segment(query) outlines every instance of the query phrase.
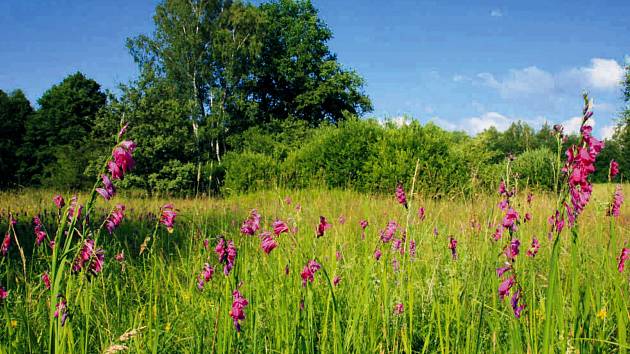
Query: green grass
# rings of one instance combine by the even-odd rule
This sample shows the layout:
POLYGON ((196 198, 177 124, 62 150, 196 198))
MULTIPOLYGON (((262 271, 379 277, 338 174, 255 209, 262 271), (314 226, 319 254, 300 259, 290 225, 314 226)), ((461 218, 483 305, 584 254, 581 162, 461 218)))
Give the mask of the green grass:
MULTIPOLYGON (((498 196, 479 196, 466 200, 434 200, 415 195, 411 202, 407 239, 417 242, 417 256, 401 255, 380 241, 379 233, 391 219, 405 227, 408 214, 391 196, 369 196, 347 191, 312 190, 294 191, 277 190, 219 199, 169 199, 179 210, 174 234, 160 227, 154 244, 140 256, 140 244, 154 231, 155 219, 146 213, 157 214, 166 200, 117 197, 110 205, 97 201, 97 215, 103 215, 115 202, 127 205, 125 220, 111 237, 105 231, 97 241, 106 249, 105 270, 96 277, 67 274, 57 288, 67 298, 70 317, 64 327, 51 319, 56 294, 45 289, 39 276, 49 270, 51 255, 48 247, 34 248, 31 217, 40 212, 50 235, 57 216, 52 201, 53 192, 32 190, 15 193, 0 193, 3 233, 8 210, 18 215, 17 233, 26 257, 26 280, 15 243, 0 267, 0 283, 9 290, 9 298, 0 305, 0 353, 51 352, 50 342, 58 352, 97 353, 117 343, 129 347, 128 352, 267 352, 272 353, 471 352, 542 352, 545 328, 549 322, 550 351, 592 353, 623 352, 630 347, 627 336, 630 304, 628 272, 618 273, 616 260, 624 244, 630 239, 630 219, 627 204, 622 205, 622 216, 613 222, 604 214, 614 186, 598 185, 587 209, 579 218, 579 236, 574 244, 568 228, 559 239, 555 299, 547 299, 553 241, 547 239, 547 217, 553 213, 556 201, 554 196, 536 193, 531 207, 525 202, 526 190, 519 193, 516 203, 519 213, 531 212, 534 220, 520 226, 517 236, 522 243, 516 266, 527 306, 520 320, 514 317, 508 298, 501 302, 496 292, 500 281, 494 270, 506 259, 501 254, 505 239, 497 243, 490 238, 494 229, 488 225, 501 221, 498 196), (259 238, 240 235, 240 225, 254 207, 262 214, 262 229, 269 230, 276 217, 299 229, 294 235, 283 234, 278 238, 279 246, 268 255, 261 251, 259 238), (197 290, 196 279, 205 262, 218 265, 214 248, 218 234, 233 240, 238 250, 235 268, 225 277, 220 265, 203 291, 197 290), (249 302, 241 333, 237 333, 229 316, 233 290, 238 289, 249 302), (309 259, 316 259, 323 266, 313 282, 302 288, 300 273, 309 259), (334 225, 322 238, 315 238, 315 229, 322 214, 334 225), (541 249, 535 259, 524 256, 534 236, 541 240, 541 249), (447 237, 457 238, 458 260, 452 260, 447 237), (124 342, 118 339, 123 333, 140 328, 137 334, 124 342), (419 206, 425 206, 427 218, 420 222, 415 214, 419 206), (363 241, 359 221, 364 218, 370 222, 363 241), (124 267, 113 259, 114 253, 125 252, 124 267), (404 303, 404 313, 396 316, 393 311, 395 303, 404 303), (384 253, 379 262, 372 256, 377 247, 384 253), (336 288, 331 283, 334 276, 342 277, 336 288), (203 239, 210 239, 210 250, 204 250, 203 239), (396 272, 392 264, 396 258, 401 267, 396 272), (284 200, 288 195, 294 200, 290 206, 284 200), (337 221, 342 214, 347 221, 342 225, 337 221), (479 229, 470 226, 473 221, 482 225, 479 229)), ((79 195, 83 204, 88 196, 79 195)), ((630 195, 628 184, 623 194, 630 195)))

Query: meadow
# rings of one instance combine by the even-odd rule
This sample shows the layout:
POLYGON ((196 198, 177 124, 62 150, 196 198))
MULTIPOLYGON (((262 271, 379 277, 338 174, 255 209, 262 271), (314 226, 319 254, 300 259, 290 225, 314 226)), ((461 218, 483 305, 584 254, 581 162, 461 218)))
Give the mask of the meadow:
MULTIPOLYGON (((64 325, 55 320, 55 339, 49 343, 50 304, 58 295, 46 289, 41 277, 51 256, 48 246, 35 247, 31 218, 38 213, 50 233, 58 215, 52 192, 39 190, 0 194, 4 226, 10 209, 19 221, 15 227, 26 256, 26 280, 16 247, 3 262, 2 284, 10 291, 2 306, 2 352, 45 352, 52 344, 57 352, 102 352, 111 347, 138 352, 541 352, 544 325, 551 315, 545 309, 552 241, 547 238, 548 221, 556 202, 554 194, 533 192, 531 203, 526 202, 529 191, 521 190, 512 202, 531 214, 531 221, 520 226, 521 254, 515 263, 526 306, 520 318, 515 318, 509 299, 501 300, 496 292, 501 280, 494 269, 502 266, 503 243, 493 240, 494 225, 502 219, 498 195, 481 195, 465 200, 437 200, 407 193, 409 210, 400 205, 393 196, 370 196, 347 191, 318 189, 296 191, 276 190, 220 199, 146 199, 118 196, 116 202, 126 205, 125 219, 111 236, 105 235, 99 241, 105 251, 104 269, 96 277, 83 273, 70 275, 64 288, 68 317, 64 325), (260 230, 272 231, 274 220, 284 220, 290 230, 277 237, 278 246, 266 255, 258 237, 242 234, 239 228, 254 207, 261 214, 260 230), (171 234, 161 224, 154 243, 139 255, 144 238, 153 234, 159 208, 167 202, 174 203, 178 214, 171 234), (215 250, 220 235, 233 242, 238 252, 230 273, 226 277, 215 250), (382 242, 380 232, 394 219, 400 226, 393 238, 400 239, 406 229, 407 247, 401 252, 382 242), (236 288, 248 302, 238 333, 230 313, 236 288), (303 287, 300 273, 311 258, 322 266, 303 287), (212 276, 200 290, 197 282, 206 262, 215 268, 212 276), (315 237, 321 214, 332 224, 320 238, 315 237), (536 257, 524 256, 534 236, 541 242, 536 257), (449 236, 457 240, 455 259, 449 246, 449 236), (415 255, 409 254, 410 241, 415 241, 415 255), (124 260, 116 261, 113 255, 124 252, 124 260), (424 220, 417 214, 420 207, 425 208, 424 220), (379 260, 374 259, 376 249, 383 253, 379 260), (369 222, 363 234, 361 220, 369 222)), ((629 234, 630 220, 627 206, 622 206, 621 216, 614 221, 605 216, 613 185, 597 185, 591 203, 581 216, 580 235, 574 244, 568 233, 561 234, 559 300, 552 307, 555 325, 552 349, 559 352, 622 352, 627 348, 628 296, 628 274, 617 271, 617 257, 629 234)), ((107 204, 100 199, 96 204, 100 214, 106 213, 107 204)), ((89 197, 79 194, 79 201, 89 197)))

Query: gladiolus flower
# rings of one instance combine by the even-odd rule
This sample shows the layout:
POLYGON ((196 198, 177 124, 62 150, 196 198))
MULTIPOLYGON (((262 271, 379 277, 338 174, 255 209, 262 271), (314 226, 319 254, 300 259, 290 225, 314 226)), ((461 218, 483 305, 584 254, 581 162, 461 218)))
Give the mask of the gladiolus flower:
POLYGON ((43 229, 43 225, 38 215, 33 218, 33 222, 35 226, 34 231, 35 237, 36 235, 36 241, 35 239, 36 246, 39 246, 41 243, 46 237, 46 233, 43 229))
POLYGON ((519 253, 520 241, 517 239, 513 239, 510 244, 505 250, 505 254, 507 258, 513 261, 519 253))
POLYGON ((409 245, 409 254, 411 257, 415 257, 416 255, 416 242, 414 240, 410 240, 409 245))
POLYGON ((525 306, 524 304, 519 306, 518 304, 520 299, 521 299, 520 293, 520 289, 518 289, 513 295, 511 299, 511 305, 513 309, 515 317, 520 318, 521 313, 525 306))
POLYGON ((619 172, 619 165, 616 161, 612 160, 610 161, 609 170, 609 176, 611 179, 616 176, 619 172))
POLYGON ((261 217, 258 213, 256 209, 253 209, 250 213, 249 217, 244 221, 241 227, 241 233, 252 236, 260 227, 260 221, 261 217))
POLYGON ((67 313, 67 303, 66 299, 62 295, 58 295, 57 297, 62 299, 56 304, 56 310, 54 313, 54 318, 59 318, 60 314, 61 316, 61 323, 62 327, 64 326, 68 316, 67 313))
POLYGON ((340 216, 339 216, 338 220, 339 224, 343 225, 344 223, 345 225, 346 218, 342 215, 340 216))
POLYGON ((394 315, 400 315, 404 313, 404 307, 403 303, 396 303, 394 306, 394 315))
POLYGON ((364 230, 368 227, 369 223, 367 220, 361 220, 360 223, 361 228, 364 230))
POLYGON ((68 217, 70 221, 74 218, 78 219, 80 218, 83 207, 83 206, 78 204, 78 199, 76 195, 74 195, 71 199, 70 206, 68 210, 68 217), (76 215, 75 217, 75 213, 76 211, 76 215))
POLYGON ((535 238, 533 238, 531 246, 527 252, 527 256, 531 257, 535 257, 540 247, 540 245, 539 241, 535 238))
POLYGON ((503 230, 504 230, 502 226, 501 225, 496 228, 494 234, 493 232, 493 237, 495 241, 497 241, 501 239, 503 235, 503 230))
POLYGON ((622 192, 622 189, 620 185, 618 185, 614 194, 613 199, 607 211, 607 216, 619 217, 620 213, 621 205, 622 205, 624 200, 622 192))
POLYGON ((380 233, 380 237, 383 243, 387 243, 392 240, 397 230, 398 226, 396 222, 394 221, 390 221, 386 227, 386 229, 381 231, 380 233))
POLYGON ((128 123, 126 123, 120 130, 118 133, 118 139, 121 139, 122 137, 126 132, 128 127, 128 123))
POLYGON ((116 191, 115 187, 107 175, 103 174, 102 177, 101 175, 104 188, 96 188, 96 190, 105 200, 109 200, 114 196, 116 191))
POLYGON ((121 251, 121 252, 115 255, 114 258, 115 260, 119 262, 123 262, 125 258, 124 255, 124 251, 121 251))
POLYGON ((161 207, 161 212, 160 223, 166 226, 168 233, 172 233, 174 229, 174 224, 177 213, 175 210, 173 205, 169 203, 168 203, 161 207))
POLYGON ((248 301, 242 296, 238 290, 232 292, 233 298, 233 302, 232 307, 229 313, 230 317, 232 317, 234 325, 238 333, 241 331, 241 326, 239 322, 245 319, 245 315, 244 310, 247 305, 248 305, 248 301))
POLYGON ((285 203, 288 205, 291 205, 292 201, 292 200, 288 195, 285 199, 285 203))
POLYGON ((397 185, 395 195, 396 193, 396 197, 399 203, 405 207, 407 210, 408 206, 406 196, 403 187, 402 183, 399 182, 397 185))
POLYGON ((381 257, 382 255, 382 252, 378 249, 376 249, 374 253, 374 257, 377 262, 381 257))
POLYGON ((4 287, 0 286, 0 301, 4 301, 8 296, 8 292, 4 287))
POLYGON ((338 286, 339 282, 340 284, 341 278, 341 277, 337 275, 338 276, 335 276, 333 280, 333 284, 334 286, 338 286))
POLYGON ((622 248, 621 254, 619 258, 618 269, 619 272, 623 272, 625 267, 625 263, 630 257, 630 248, 622 248))
POLYGON ((224 274, 227 276, 233 267, 234 265, 235 259, 237 256, 237 251, 232 240, 226 242, 222 237, 219 242, 215 248, 215 252, 218 254, 220 263, 225 263, 224 270, 224 274))
POLYGON ((498 277, 502 277, 503 275, 503 274, 512 269, 512 266, 508 263, 506 262, 505 266, 503 267, 496 268, 496 272, 498 277))
POLYGON ((316 235, 318 238, 323 236, 326 230, 328 230, 332 225, 328 223, 325 217, 324 216, 320 216, 320 222, 318 226, 316 231, 317 231, 316 235))
POLYGON ((125 206, 121 204, 117 204, 115 209, 114 209, 106 220, 104 224, 105 224, 105 227, 111 235, 113 232, 120 224, 123 219, 124 215, 125 206))
POLYGON ((58 209, 61 209, 65 204, 65 202, 62 196, 58 194, 59 195, 54 196, 53 200, 58 209))
POLYGON ((199 290, 203 290, 204 285, 211 280, 212 277, 215 270, 207 263, 206 262, 200 276, 198 276, 198 288, 199 290))
POLYGON ((396 272, 398 271, 400 267, 399 262, 397 258, 394 258, 392 261, 392 266, 394 271, 396 272))
POLYGON ((519 217, 518 213, 512 208, 510 208, 506 213, 502 222, 502 226, 507 229, 509 229, 513 231, 515 231, 516 225, 517 220, 518 221, 519 217))
POLYGON ((1 246, 0 247, 0 253, 4 256, 6 256, 10 247, 11 243, 11 240, 10 233, 7 231, 4 238, 1 246))
POLYGON ((337 250, 335 254, 336 259, 337 261, 341 261, 343 258, 343 257, 340 251, 337 250))
POLYGON ((49 290, 50 290, 51 286, 50 278, 49 277, 48 272, 44 272, 41 277, 42 281, 44 284, 46 289, 49 290))
POLYGON ((531 204, 531 203, 533 199, 533 195, 532 193, 528 193, 527 198, 527 203, 530 204, 531 204))
POLYGON ((498 291, 500 299, 503 300, 505 296, 509 294, 510 290, 514 284, 514 278, 515 277, 511 276, 503 280, 503 281, 499 286, 498 291))
POLYGON ((314 275, 321 267, 321 265, 314 260, 309 260, 306 266, 304 267, 302 273, 301 271, 302 285, 304 287, 306 287, 307 281, 311 282, 311 284, 314 280, 314 275))
POLYGON ((436 225, 433 230, 433 233, 435 237, 437 237, 439 233, 438 234, 438 229, 436 225))
POLYGON ((276 248, 278 244, 277 243, 275 239, 269 234, 267 232, 267 235, 263 236, 261 234, 262 238, 261 243, 261 247, 266 254, 269 254, 272 250, 276 248))
POLYGON ((457 241, 455 238, 451 237, 450 236, 448 240, 449 244, 448 247, 451 251, 453 260, 457 259, 457 241))
POLYGON ((286 223, 280 220, 276 220, 273 224, 273 227, 274 233, 277 237, 278 236, 281 234, 289 231, 289 228, 286 223))
POLYGON ((425 218, 425 209, 424 207, 420 207, 418 211, 418 219, 419 217, 420 221, 423 221, 425 218))

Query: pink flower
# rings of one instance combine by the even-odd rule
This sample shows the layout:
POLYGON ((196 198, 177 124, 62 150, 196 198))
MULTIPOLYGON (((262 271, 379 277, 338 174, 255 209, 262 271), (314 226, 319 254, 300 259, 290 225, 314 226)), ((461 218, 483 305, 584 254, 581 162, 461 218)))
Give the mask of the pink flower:
POLYGON ((245 319, 245 315, 244 310, 247 305, 248 305, 248 301, 242 296, 238 290, 232 292, 233 298, 233 302, 232 307, 229 313, 230 317, 232 317, 234 325, 238 333, 241 331, 241 326, 239 322, 245 319))
POLYGON ((619 272, 623 272, 625 267, 625 263, 630 257, 630 248, 622 248, 621 254, 619 258, 618 269, 619 272))
POLYGON ((340 216, 339 216, 338 220, 339 224, 343 225, 344 223, 345 225, 346 218, 342 215, 340 216))
POLYGON ((504 266, 502 267, 496 268, 496 272, 498 277, 502 277, 504 273, 505 273, 511 270, 512 268, 510 264, 506 262, 504 266))
POLYGON ((115 187, 107 175, 103 174, 102 177, 101 175, 104 188, 96 188, 96 190, 105 200, 109 200, 114 196, 116 191, 115 187))
POLYGON ((378 249, 376 249, 374 253, 374 257, 377 262, 381 257, 382 255, 382 252, 378 249))
POLYGON ((418 211, 418 219, 419 217, 420 221, 423 221, 425 218, 425 209, 424 207, 420 207, 418 211))
POLYGON ((60 315, 61 317, 61 323, 62 327, 64 326, 68 316, 67 311, 67 303, 66 298, 61 295, 57 295, 58 299, 61 298, 61 300, 57 302, 56 306, 55 307, 56 309, 54 313, 54 318, 59 318, 60 315))
POLYGON ((392 261, 392 265, 394 272, 397 272, 399 270, 400 266, 399 262, 397 258, 394 258, 392 261))
POLYGON ((509 229, 516 232, 515 227, 516 227, 515 223, 518 221, 519 217, 518 213, 512 208, 509 208, 502 222, 502 226, 507 229, 509 229))
POLYGON ((624 200, 622 192, 622 189, 620 185, 617 185, 616 190, 614 194, 613 199, 607 211, 607 216, 619 217, 620 213, 621 205, 623 204, 624 200))
POLYGON ((397 185, 395 194, 396 194, 397 201, 406 208, 408 208, 408 206, 404 189, 403 190, 403 186, 401 182, 400 181, 397 185))
POLYGON ((9 231, 7 231, 4 238, 1 246, 0 247, 0 253, 4 256, 6 256, 10 247, 11 243, 11 239, 9 231))
POLYGON ((616 176, 619 172, 619 165, 616 161, 612 160, 610 161, 609 170, 609 176, 611 179, 616 176))
POLYGON ((119 226, 124 217, 124 214, 125 206, 121 204, 118 204, 106 220, 104 224, 110 235, 112 234, 115 229, 119 226))
POLYGON ((88 266, 90 272, 94 275, 96 275, 101 272, 104 262, 104 253, 103 249, 94 249, 94 241, 90 239, 86 239, 83 247, 80 252, 78 257, 75 260, 72 269, 74 273, 81 271, 84 267, 88 266))
POLYGON ((63 198, 59 193, 58 195, 54 196, 53 200, 58 209, 61 209, 65 204, 65 202, 63 198))
POLYGON ((268 233, 267 232, 265 236, 261 235, 262 238, 261 243, 261 247, 266 254, 269 254, 272 250, 276 248, 278 244, 277 243, 275 239, 268 233))
POLYGON ((531 257, 535 257, 540 247, 540 244, 537 238, 533 238, 531 246, 528 250, 527 252, 527 256, 531 257))
POLYGON ((333 280, 333 284, 334 286, 338 286, 339 282, 340 284, 341 278, 341 277, 337 275, 338 276, 335 276, 333 280))
POLYGON ((361 228, 364 230, 368 227, 369 223, 367 220, 361 220, 360 223, 361 228))
POLYGON ((499 285, 498 291, 500 299, 503 300, 505 296, 509 294, 510 290, 514 284, 514 278, 515 277, 511 276, 507 278, 499 285))
POLYGON ((386 227, 385 230, 380 231, 380 237, 383 243, 387 243, 392 240, 398 228, 398 224, 394 221, 390 221, 386 227))
POLYGON ((71 199, 70 205, 68 209, 68 217, 71 222, 75 217, 78 220, 80 218, 83 207, 82 205, 78 204, 78 198, 75 194, 71 199))
POLYGON ((507 191, 505 181, 501 179, 499 187, 498 192, 500 195, 507 195, 507 191))
POLYGON ((433 230, 433 233, 436 238, 438 235, 439 235, 437 226, 435 226, 433 230))
POLYGON ((113 160, 108 162, 108 169, 111 174, 113 179, 122 179, 125 173, 131 170, 135 166, 135 162, 133 159, 132 154, 136 147, 136 144, 132 141, 124 141, 120 143, 113 149, 112 156, 113 160))
POLYGON ((403 303, 396 303, 394 306, 394 315, 400 315, 404 313, 404 307, 403 303))
POLYGON ((122 251, 120 252, 114 256, 114 259, 118 262, 124 262, 125 257, 124 255, 124 251, 122 251))
POLYGON ((127 123, 119 130, 121 131, 119 131, 117 136, 119 140, 123 137, 122 136, 126 133, 128 127, 128 123, 127 123))
POLYGON ((175 210, 173 205, 169 203, 167 203, 161 207, 161 212, 160 223, 164 225, 169 233, 172 233, 174 229, 174 224, 177 213, 175 210))
POLYGON ((38 246, 39 246, 44 239, 45 239, 47 235, 45 231, 43 229, 43 225, 38 215, 33 218, 33 222, 35 226, 34 231, 36 238, 35 242, 37 247, 38 246))
POLYGON ((449 244, 448 247, 451 251, 453 260, 457 259, 457 241, 455 238, 451 237, 450 236, 448 240, 449 244))
POLYGON ((316 230, 316 235, 318 238, 323 236, 326 230, 328 230, 332 225, 328 223, 325 217, 324 216, 320 216, 320 222, 316 230))
POLYGON ((301 271, 302 285, 304 287, 306 287, 307 281, 311 282, 311 284, 314 280, 314 275, 321 267, 321 265, 314 260, 309 260, 306 266, 304 267, 302 273, 301 271))
POLYGON ((515 317, 520 318, 521 313, 525 306, 524 304, 520 305, 519 306, 519 302, 521 298, 520 293, 520 289, 518 289, 513 295, 511 299, 511 305, 513 309, 515 317))
POLYGON ((533 199, 533 195, 532 193, 528 193, 527 198, 527 203, 530 204, 531 204, 531 203, 533 199))
POLYGON ((51 286, 50 278, 49 277, 48 272, 44 272, 41 277, 42 281, 44 284, 46 289, 49 290, 50 290, 51 286))
POLYGON ((108 165, 108 171, 111 173, 112 179, 117 179, 121 180, 123 177, 123 172, 119 166, 113 161, 109 161, 107 167, 108 165))
POLYGON ((0 286, 0 301, 4 301, 8 296, 8 292, 4 287, 0 286))
POLYGON ((200 276, 197 277, 198 281, 198 288, 199 290, 203 290, 204 285, 211 280, 212 277, 214 272, 214 268, 213 268, 207 263, 206 262, 200 276))
POLYGON ((504 230, 502 226, 500 224, 495 230, 494 234, 493 232, 493 237, 495 241, 497 241, 501 239, 503 235, 503 230, 504 230))
POLYGON ((531 213, 527 212, 525 215, 525 217, 524 222, 531 221, 532 217, 531 213))
POLYGON ((411 257, 415 257, 416 255, 416 242, 414 240, 410 240, 409 245, 409 254, 411 257))
POLYGON ((505 250, 505 254, 507 258, 513 261, 519 253, 520 241, 517 239, 513 239, 510 244, 505 250))
POLYGON ((285 199, 285 203, 288 205, 291 205, 292 201, 292 200, 288 195, 285 199))
POLYGON ((256 209, 252 209, 248 217, 243 223, 241 227, 241 233, 252 236, 260 227, 260 221, 261 217, 258 213, 256 209))
POLYGON ((281 234, 289 231, 289 229, 286 223, 280 220, 276 220, 273 224, 273 230, 275 235, 278 236, 281 234))
POLYGON ((337 250, 335 254, 336 258, 337 261, 341 261, 343 258, 343 256, 340 251, 337 250))
POLYGON ((234 265, 235 259, 237 256, 237 251, 232 240, 226 242, 222 237, 219 242, 215 248, 215 252, 218 254, 220 263, 225 263, 224 270, 224 274, 227 276, 233 267, 234 265))

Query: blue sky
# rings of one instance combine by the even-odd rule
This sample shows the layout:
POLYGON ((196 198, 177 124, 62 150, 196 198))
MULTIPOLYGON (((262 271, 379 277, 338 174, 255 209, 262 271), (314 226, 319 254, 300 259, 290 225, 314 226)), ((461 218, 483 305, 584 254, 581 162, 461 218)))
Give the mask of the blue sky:
MULTIPOLYGON (((474 133, 492 125, 502 129, 514 120, 523 120, 535 126, 545 122, 562 122, 570 129, 576 127, 581 104, 580 93, 586 88, 595 99, 595 133, 601 136, 608 135, 623 104, 618 81, 630 53, 630 0, 607 1, 431 1, 313 0, 321 16, 335 34, 330 46, 345 66, 357 70, 367 81, 366 91, 373 100, 375 110, 370 116, 397 119, 405 115, 424 122, 432 121, 448 129, 459 129, 474 133)), ((4 90, 22 88, 33 102, 49 87, 78 69, 110 89, 137 76, 137 70, 124 45, 126 37, 152 32, 152 16, 156 1, 74 1, 8 0, 0 3, 0 86, 4 90)))

